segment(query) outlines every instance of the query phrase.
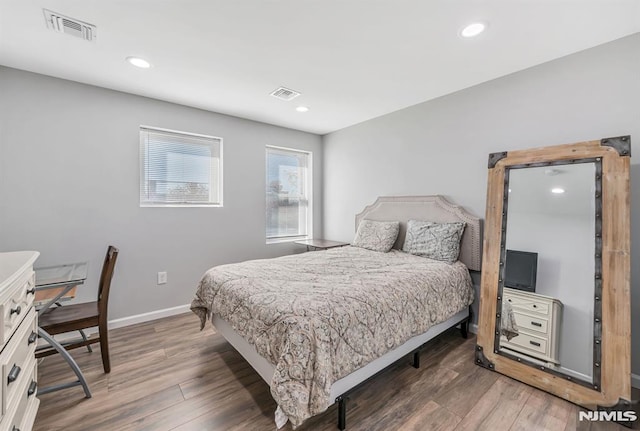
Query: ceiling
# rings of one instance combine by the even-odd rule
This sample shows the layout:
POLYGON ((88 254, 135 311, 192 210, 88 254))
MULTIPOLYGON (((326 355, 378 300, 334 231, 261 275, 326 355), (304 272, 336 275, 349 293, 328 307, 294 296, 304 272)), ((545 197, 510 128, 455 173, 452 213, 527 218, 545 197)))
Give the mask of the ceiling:
POLYGON ((319 134, 320 135, 640 31, 640 0, 229 0, 82 0, 0 0, 0 64, 12 67, 319 134), (98 26, 95 44, 46 29, 42 7, 98 26), (477 20, 488 22, 488 30, 474 39, 464 39, 458 35, 462 27, 477 20), (303 93, 289 103, 270 97, 269 93, 281 85, 303 93), (126 56, 140 56, 152 62, 152 68, 143 71, 125 62, 126 56), (309 106, 309 113, 295 112, 298 105, 309 106))

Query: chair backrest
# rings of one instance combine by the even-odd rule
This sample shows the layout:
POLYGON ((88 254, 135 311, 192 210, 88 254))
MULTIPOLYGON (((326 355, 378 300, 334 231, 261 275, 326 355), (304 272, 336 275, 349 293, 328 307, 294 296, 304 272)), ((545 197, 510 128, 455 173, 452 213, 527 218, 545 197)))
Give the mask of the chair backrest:
POLYGON ((107 319, 108 300, 109 296, 111 282, 113 275, 117 257, 119 250, 113 246, 109 246, 107 251, 102 269, 99 285, 98 296, 98 302, 99 318, 100 320, 107 319))

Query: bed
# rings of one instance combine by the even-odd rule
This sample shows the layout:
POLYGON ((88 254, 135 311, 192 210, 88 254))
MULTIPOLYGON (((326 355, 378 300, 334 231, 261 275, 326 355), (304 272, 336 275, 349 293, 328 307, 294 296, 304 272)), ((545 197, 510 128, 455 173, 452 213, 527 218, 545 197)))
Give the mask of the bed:
POLYGON ((289 419, 295 427, 308 418, 324 411, 334 402, 338 402, 338 428, 346 428, 346 395, 356 387, 406 355, 414 353, 414 367, 419 365, 419 349, 427 342, 453 326, 460 325, 465 337, 473 294, 469 270, 480 271, 481 239, 479 219, 441 196, 419 196, 415 197, 382 197, 356 216, 356 229, 362 220, 400 221, 400 231, 392 250, 384 253, 351 246, 272 259, 258 260, 214 267, 205 273, 199 285, 191 308, 200 318, 203 326, 209 318, 216 328, 270 386, 272 395, 278 404, 274 417, 279 428, 289 419), (460 245, 459 261, 452 263, 445 263, 401 252, 408 220, 423 220, 441 223, 464 222, 465 226, 460 245))

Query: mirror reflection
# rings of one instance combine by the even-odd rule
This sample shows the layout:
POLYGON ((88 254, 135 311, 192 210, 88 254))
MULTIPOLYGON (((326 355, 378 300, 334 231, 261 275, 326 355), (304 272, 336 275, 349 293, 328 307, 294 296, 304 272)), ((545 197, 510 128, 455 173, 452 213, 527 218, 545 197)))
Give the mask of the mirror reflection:
POLYGON ((503 253, 505 264, 503 275, 501 333, 497 349, 501 352, 531 363, 544 366, 576 379, 594 383, 594 325, 596 201, 596 165, 591 162, 508 169, 506 237, 503 253))

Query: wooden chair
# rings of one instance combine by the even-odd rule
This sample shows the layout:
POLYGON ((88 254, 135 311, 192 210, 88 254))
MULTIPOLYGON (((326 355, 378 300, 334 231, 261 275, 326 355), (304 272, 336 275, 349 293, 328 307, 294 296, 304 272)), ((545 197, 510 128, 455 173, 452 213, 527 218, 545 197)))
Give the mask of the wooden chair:
MULTIPOLYGON (((39 318, 38 326, 51 335, 81 330, 97 326, 99 330, 98 336, 71 342, 63 344, 67 350, 87 346, 94 343, 100 343, 104 373, 110 373, 110 363, 108 343, 107 315, 110 286, 119 250, 113 246, 109 246, 104 262, 99 284, 98 300, 94 302, 75 304, 52 308, 43 313, 39 318)), ((53 348, 46 348, 35 353, 37 358, 48 356, 57 353, 53 348)))

